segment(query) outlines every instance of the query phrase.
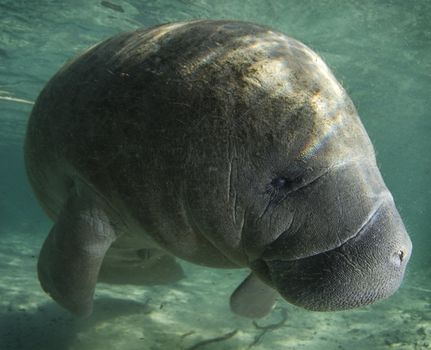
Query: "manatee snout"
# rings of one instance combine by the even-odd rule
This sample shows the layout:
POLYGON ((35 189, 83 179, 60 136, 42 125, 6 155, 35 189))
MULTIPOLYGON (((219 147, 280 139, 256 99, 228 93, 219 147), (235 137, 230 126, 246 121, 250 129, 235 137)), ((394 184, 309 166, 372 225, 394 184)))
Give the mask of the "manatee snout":
POLYGON ((289 302, 310 310, 321 311, 329 311, 347 309, 369 304, 392 295, 400 286, 406 266, 411 254, 412 244, 390 194, 388 194, 379 199, 377 207, 364 219, 364 223, 355 235, 340 246, 334 249, 303 258, 288 260, 277 259, 273 260, 269 258, 255 261, 253 268, 267 283, 271 285, 289 302))

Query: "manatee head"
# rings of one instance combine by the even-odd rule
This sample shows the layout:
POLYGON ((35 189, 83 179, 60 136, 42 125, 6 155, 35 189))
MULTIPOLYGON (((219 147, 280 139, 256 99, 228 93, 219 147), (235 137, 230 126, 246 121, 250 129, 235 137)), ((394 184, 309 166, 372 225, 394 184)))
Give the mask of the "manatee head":
MULTIPOLYGON (((268 209, 268 221, 273 215, 280 216, 283 209, 288 217, 285 222, 287 226, 277 238, 264 249, 260 257, 251 262, 252 269, 268 284, 273 287, 289 302, 308 309, 322 311, 348 309, 371 303, 394 293, 400 285, 411 250, 411 243, 389 192, 383 189, 373 189, 366 179, 372 181, 373 177, 379 178, 377 169, 360 169, 371 165, 356 163, 350 163, 329 171, 289 193, 277 209, 268 209)), ((279 193, 290 190, 278 189, 279 193)))
MULTIPOLYGON (((393 294, 399 287, 413 247, 390 193, 385 185, 377 166, 373 147, 350 99, 318 56, 303 45, 294 42, 291 46, 296 46, 295 57, 285 56, 285 76, 289 76, 290 90, 283 98, 289 107, 277 107, 277 88, 267 90, 272 111, 265 116, 270 119, 275 114, 274 120, 260 126, 260 138, 250 148, 250 181, 246 184, 252 188, 243 228, 243 246, 253 271, 263 280, 278 291, 287 301, 308 309, 321 311, 347 309, 365 305, 393 294), (301 62, 296 66, 290 62, 301 62)), ((268 64, 267 69, 280 65, 278 57, 268 64)), ((272 78, 270 86, 276 86, 277 78, 272 78)))

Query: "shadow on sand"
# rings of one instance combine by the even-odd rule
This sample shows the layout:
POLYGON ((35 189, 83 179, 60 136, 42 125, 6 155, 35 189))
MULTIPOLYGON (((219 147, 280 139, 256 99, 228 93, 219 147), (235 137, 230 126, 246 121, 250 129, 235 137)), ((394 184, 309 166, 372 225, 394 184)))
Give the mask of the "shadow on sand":
POLYGON ((24 309, 15 309, 10 305, 0 316, 0 349, 5 350, 51 350, 68 349, 76 340, 78 333, 90 328, 104 321, 114 319, 121 316, 136 314, 146 314, 152 311, 147 302, 141 303, 119 299, 107 298, 97 298, 95 302, 93 315, 86 319, 79 319, 69 314, 54 303, 48 303, 38 307, 37 311, 31 312, 24 309))

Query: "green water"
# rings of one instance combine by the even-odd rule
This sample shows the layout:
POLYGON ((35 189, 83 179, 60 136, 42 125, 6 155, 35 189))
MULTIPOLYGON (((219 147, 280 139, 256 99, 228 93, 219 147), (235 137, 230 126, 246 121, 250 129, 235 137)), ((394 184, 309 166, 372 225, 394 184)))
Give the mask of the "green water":
MULTIPOLYGON (((305 1, 260 0, 240 1, 179 0, 127 1, 113 0, 109 2, 76 0, 68 1, 50 0, 32 1, 0 0, 0 238, 0 349, 185 349, 204 339, 217 337, 238 328, 238 333, 224 342, 209 344, 202 349, 247 349, 259 333, 250 321, 237 319, 228 312, 227 301, 230 293, 241 280, 243 274, 185 266, 188 278, 175 287, 124 287, 103 285, 98 288, 96 314, 89 320, 76 320, 59 308, 40 290, 35 270, 39 248, 51 224, 39 208, 28 186, 23 166, 22 147, 26 124, 33 102, 48 79, 69 59, 101 40, 117 33, 167 22, 206 18, 247 20, 269 25, 305 43, 321 55, 352 98, 375 147, 380 168, 413 241, 414 250, 403 286, 397 294, 388 300, 361 310, 327 314, 307 312, 280 301, 279 306, 288 308, 288 318, 283 326, 265 335, 253 349, 431 349, 431 235, 431 188, 429 184, 431 173, 431 1, 343 1, 339 0, 305 1)), ((261 324, 277 322, 281 313, 277 310, 261 324)))

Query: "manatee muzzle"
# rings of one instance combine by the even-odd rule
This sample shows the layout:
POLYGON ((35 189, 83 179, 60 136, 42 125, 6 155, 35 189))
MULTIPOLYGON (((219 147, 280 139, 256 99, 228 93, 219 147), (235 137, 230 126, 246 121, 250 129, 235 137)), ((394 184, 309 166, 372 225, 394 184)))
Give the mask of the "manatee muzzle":
POLYGON ((353 308, 369 304, 391 295, 397 290, 401 283, 407 263, 411 254, 412 245, 401 219, 392 200, 388 198, 383 201, 354 236, 337 248, 326 251, 303 258, 289 260, 264 258, 254 261, 251 266, 255 273, 268 284, 274 288, 289 302, 307 309, 318 311, 333 311, 353 308))

